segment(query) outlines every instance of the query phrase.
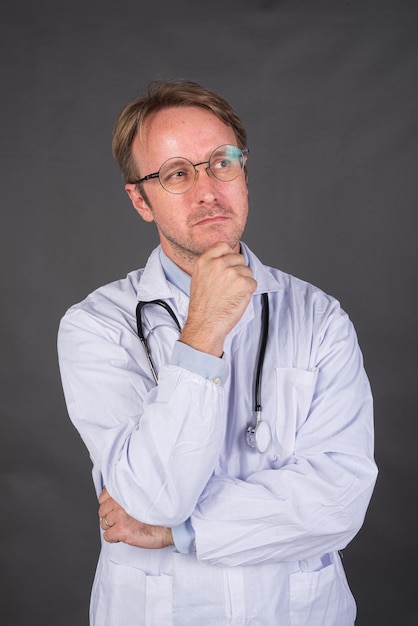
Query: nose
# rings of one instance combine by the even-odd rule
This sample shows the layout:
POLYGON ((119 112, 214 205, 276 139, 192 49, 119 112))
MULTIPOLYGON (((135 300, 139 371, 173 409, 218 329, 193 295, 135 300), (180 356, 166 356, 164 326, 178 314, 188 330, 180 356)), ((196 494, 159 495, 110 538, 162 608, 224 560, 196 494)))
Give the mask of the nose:
POLYGON ((192 189, 194 192, 196 200, 201 203, 209 203, 215 201, 217 197, 217 188, 216 179, 211 174, 208 162, 203 162, 195 165, 196 176, 194 185, 192 189))

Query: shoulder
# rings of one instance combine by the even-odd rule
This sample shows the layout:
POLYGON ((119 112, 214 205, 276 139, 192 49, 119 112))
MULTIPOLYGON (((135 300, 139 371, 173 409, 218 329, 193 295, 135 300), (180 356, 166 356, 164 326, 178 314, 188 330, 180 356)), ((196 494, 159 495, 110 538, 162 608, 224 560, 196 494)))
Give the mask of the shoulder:
POLYGON ((341 306, 336 297, 327 293, 317 286, 305 280, 283 271, 276 268, 269 267, 265 267, 265 270, 275 277, 279 286, 279 290, 286 299, 290 302, 304 302, 305 304, 327 309, 341 306))
POLYGON ((271 319, 276 319, 281 328, 291 328, 294 334, 300 339, 304 337, 308 340, 314 336, 320 340, 334 329, 348 328, 352 325, 347 314, 342 308, 339 300, 312 283, 276 268, 264 264, 247 248, 248 257, 258 284, 258 293, 267 292, 269 296, 271 319))
POLYGON ((135 319, 135 313, 137 298, 137 293, 143 271, 143 269, 138 269, 131 272, 124 278, 111 282, 96 289, 81 301, 71 306, 62 317, 60 324, 60 331, 67 326, 90 327, 102 327, 115 328, 120 324, 132 326, 135 319))
POLYGON ((263 264, 257 256, 246 247, 246 253, 261 291, 266 291, 270 293, 275 294, 273 299, 278 299, 284 303, 304 305, 304 307, 314 306, 321 309, 339 308, 339 301, 331 295, 325 292, 317 286, 309 282, 277 268, 263 264))

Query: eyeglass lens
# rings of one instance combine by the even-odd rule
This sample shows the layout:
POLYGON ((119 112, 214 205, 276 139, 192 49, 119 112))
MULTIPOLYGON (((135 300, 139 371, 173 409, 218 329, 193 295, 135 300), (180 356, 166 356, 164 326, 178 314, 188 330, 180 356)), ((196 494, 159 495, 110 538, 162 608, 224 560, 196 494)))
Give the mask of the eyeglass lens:
MULTIPOLYGON (((194 184, 197 174, 196 166, 187 159, 174 157, 164 162, 159 171, 159 177, 161 185, 168 191, 172 193, 183 193, 189 190, 194 184)), ((243 168, 244 162, 244 156, 242 151, 238 147, 231 145, 224 145, 215 149, 212 153, 207 163, 207 167, 212 175, 220 181, 231 181, 238 177, 243 168)), ((195 165, 205 165, 207 162, 203 162, 195 165)))

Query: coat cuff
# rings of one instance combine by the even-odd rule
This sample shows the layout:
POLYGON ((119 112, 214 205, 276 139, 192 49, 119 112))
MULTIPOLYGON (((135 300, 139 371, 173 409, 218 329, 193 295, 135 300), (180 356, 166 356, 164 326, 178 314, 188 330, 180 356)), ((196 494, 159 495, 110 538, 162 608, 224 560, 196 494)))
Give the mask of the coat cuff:
POLYGON ((205 378, 223 386, 229 374, 229 366, 223 359, 197 350, 184 343, 177 341, 174 347, 170 362, 173 365, 178 366, 193 372, 205 378))
POLYGON ((172 533, 175 546, 177 551, 183 554, 188 554, 196 552, 195 539, 195 534, 191 524, 190 518, 182 524, 172 529, 172 533))

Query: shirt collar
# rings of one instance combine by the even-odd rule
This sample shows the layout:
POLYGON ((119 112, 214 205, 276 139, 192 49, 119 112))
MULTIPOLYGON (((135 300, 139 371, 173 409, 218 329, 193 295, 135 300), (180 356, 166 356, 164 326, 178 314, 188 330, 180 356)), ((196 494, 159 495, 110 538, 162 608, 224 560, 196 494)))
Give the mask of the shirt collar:
POLYGON ((183 292, 185 295, 190 296, 190 287, 191 277, 183 270, 177 265, 166 255, 162 249, 160 251, 160 259, 166 279, 183 292))
MULTIPOLYGON (((162 249, 160 251, 160 258, 164 273, 168 281, 170 282, 190 298, 190 287, 191 277, 168 257, 162 249)), ((241 251, 246 261, 246 265, 249 265, 249 259, 247 250, 245 246, 241 245, 241 251)))
MULTIPOLYGON (((137 296, 139 301, 148 301, 156 298, 167 299, 173 298, 178 302, 182 301, 187 302, 189 295, 191 277, 187 274, 165 255, 160 245, 151 253, 138 286, 137 296)), ((241 242, 241 251, 245 258, 247 264, 252 268, 257 284, 256 294, 265 292, 281 290, 277 280, 272 274, 269 268, 264 266, 261 262, 248 248, 245 243, 241 242)))

